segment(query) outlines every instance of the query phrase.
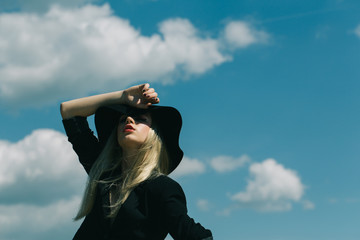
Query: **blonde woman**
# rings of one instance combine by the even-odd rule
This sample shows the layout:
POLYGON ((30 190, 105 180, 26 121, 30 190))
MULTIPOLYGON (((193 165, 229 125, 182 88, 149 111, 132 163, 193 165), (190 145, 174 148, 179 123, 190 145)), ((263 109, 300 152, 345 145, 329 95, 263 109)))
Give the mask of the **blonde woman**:
POLYGON ((156 240, 165 239, 168 233, 175 239, 212 239, 211 231, 206 229, 187 215, 185 194, 178 183, 167 176, 177 167, 183 157, 183 153, 179 146, 178 141, 182 122, 180 113, 174 108, 154 105, 160 102, 157 92, 147 84, 142 84, 124 90, 72 100, 61 104, 61 113, 65 130, 81 163, 88 174, 88 181, 80 208, 75 219, 85 218, 73 239, 80 240, 84 239, 89 240, 131 240, 136 239, 156 240), (95 114, 95 122, 98 138, 94 136, 88 125, 86 117, 95 114))

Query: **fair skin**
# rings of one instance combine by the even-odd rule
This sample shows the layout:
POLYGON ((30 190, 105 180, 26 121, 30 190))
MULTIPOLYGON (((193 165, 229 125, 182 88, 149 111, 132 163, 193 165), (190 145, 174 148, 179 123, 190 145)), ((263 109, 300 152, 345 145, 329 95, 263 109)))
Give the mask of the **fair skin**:
POLYGON ((140 114, 142 115, 128 116, 123 116, 119 119, 119 123, 117 129, 117 138, 119 146, 123 149, 123 153, 124 159, 128 159, 133 155, 135 155, 135 151, 144 143, 147 137, 151 127, 152 120, 150 114, 140 114))
MULTIPOLYGON (((139 108, 146 109, 153 104, 158 104, 160 100, 159 100, 157 92, 147 83, 145 84, 137 85, 124 90, 86 97, 72 100, 61 103, 60 110, 62 118, 66 119, 77 116, 87 117, 93 115, 99 107, 114 104, 124 104, 139 108)), ((144 115, 139 118, 132 116, 125 116, 126 119, 120 119, 118 127, 118 144, 122 147, 124 156, 125 159, 129 159, 138 148, 145 140, 148 134, 151 124, 151 117, 148 115, 144 115)))
POLYGON ((121 91, 117 91, 103 94, 76 99, 61 103, 60 110, 63 119, 67 119, 76 116, 80 116, 87 117, 93 115, 98 108, 102 106, 114 104, 126 104, 135 107, 145 109, 149 107, 150 105, 159 103, 158 93, 147 83, 145 84, 137 85, 121 91))

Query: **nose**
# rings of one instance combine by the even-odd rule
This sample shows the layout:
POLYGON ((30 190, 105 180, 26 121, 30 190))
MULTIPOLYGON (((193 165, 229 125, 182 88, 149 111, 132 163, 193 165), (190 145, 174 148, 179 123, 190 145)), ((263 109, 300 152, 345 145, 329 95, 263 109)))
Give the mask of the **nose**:
POLYGON ((135 123, 135 121, 131 116, 127 116, 125 122, 127 124, 131 124, 135 123))

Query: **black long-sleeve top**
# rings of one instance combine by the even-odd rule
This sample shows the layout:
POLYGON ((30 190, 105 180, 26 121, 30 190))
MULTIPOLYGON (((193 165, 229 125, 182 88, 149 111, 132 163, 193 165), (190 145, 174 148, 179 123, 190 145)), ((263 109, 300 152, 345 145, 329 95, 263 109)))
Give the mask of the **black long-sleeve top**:
MULTIPOLYGON (((113 221, 106 217, 106 206, 109 206, 109 188, 100 184, 98 186, 97 192, 94 205, 91 211, 85 218, 79 229, 74 236, 73 240, 163 240, 168 233, 176 240, 195 240, 200 239, 213 240, 211 231, 206 229, 189 217, 187 213, 186 200, 184 192, 179 184, 167 176, 163 175, 156 178, 147 180, 143 182, 134 189, 121 207, 117 215, 113 221)), ((80 162, 88 174, 101 151, 101 146, 91 130, 85 117, 74 117, 62 121, 69 140, 78 156, 80 162)))

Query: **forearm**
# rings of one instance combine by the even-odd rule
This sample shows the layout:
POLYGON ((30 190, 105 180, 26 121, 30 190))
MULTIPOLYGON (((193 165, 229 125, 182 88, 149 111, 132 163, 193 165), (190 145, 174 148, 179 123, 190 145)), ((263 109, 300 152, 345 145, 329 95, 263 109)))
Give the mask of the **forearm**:
POLYGON ((102 94, 81 98, 68 101, 61 103, 60 108, 61 115, 63 119, 67 119, 76 116, 81 116, 86 117, 94 114, 96 110, 100 107, 105 105, 116 104, 122 104, 124 90, 102 94))
POLYGON ((134 107, 141 108, 146 108, 151 105, 159 103, 158 95, 153 88, 150 88, 150 86, 147 82, 146 84, 136 85, 124 90, 86 97, 73 100, 61 103, 60 109, 61 113, 63 119, 67 119, 72 117, 77 116, 87 117, 95 113, 98 108, 102 106, 114 104, 126 104, 134 107))

